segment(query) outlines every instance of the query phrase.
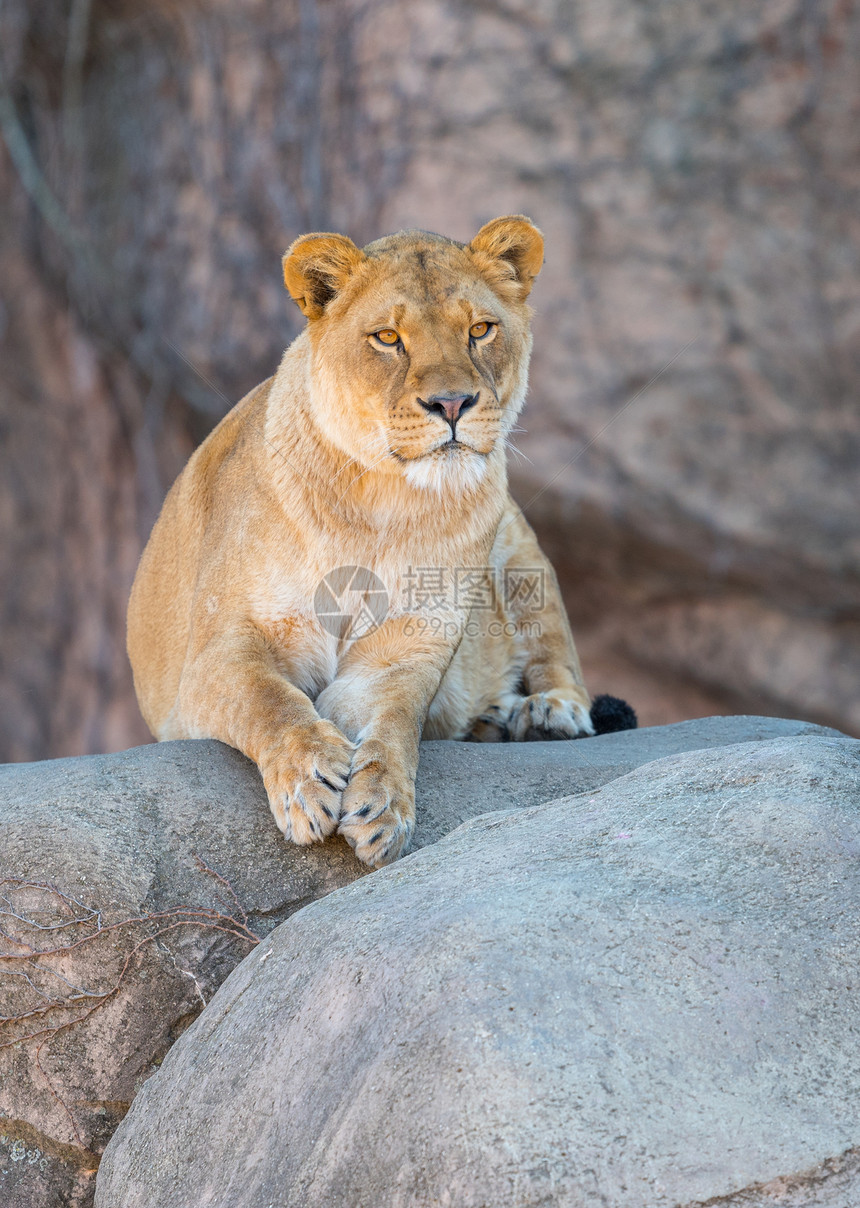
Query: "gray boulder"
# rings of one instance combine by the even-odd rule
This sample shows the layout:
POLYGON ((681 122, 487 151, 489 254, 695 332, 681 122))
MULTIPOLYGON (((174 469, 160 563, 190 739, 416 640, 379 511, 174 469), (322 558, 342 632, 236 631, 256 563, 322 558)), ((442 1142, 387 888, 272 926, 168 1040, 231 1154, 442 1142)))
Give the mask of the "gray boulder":
POLYGON ((636 1208, 740 1207, 855 1208, 860 1201, 860 1001, 857 958, 860 927, 860 741, 809 735, 665 757, 599 789, 545 805, 482 816, 424 850, 310 905, 277 929, 234 972, 142 1090, 107 1149, 97 1180, 96 1208, 410 1208, 495 1205, 636 1208))
MULTIPOLYGON (((257 770, 234 750, 214 742, 175 742, 144 747, 119 754, 0 767, 0 873, 8 914, 0 922, 11 939, 0 950, 12 954, 0 968, 0 1176, 2 1208, 81 1208, 91 1202, 99 1156, 136 1092, 231 971, 269 931, 299 908, 367 874, 342 839, 307 849, 284 843, 274 827, 257 770), (34 958, 25 944, 39 951, 62 947, 54 956, 34 958)), ((529 806, 555 796, 592 788, 669 752, 774 736, 828 732, 801 722, 728 717, 569 742, 485 746, 437 742, 424 744, 419 774, 417 847, 434 842, 468 818, 495 809, 529 806)))

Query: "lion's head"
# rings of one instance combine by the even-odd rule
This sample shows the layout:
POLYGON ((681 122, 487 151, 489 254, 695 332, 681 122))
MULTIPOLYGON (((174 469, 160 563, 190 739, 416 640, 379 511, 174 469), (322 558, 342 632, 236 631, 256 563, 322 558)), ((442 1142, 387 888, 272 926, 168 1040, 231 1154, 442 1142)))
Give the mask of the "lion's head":
POLYGON ((284 278, 288 290, 308 318, 311 353, 311 398, 314 418, 328 439, 359 466, 406 478, 414 487, 439 489, 475 487, 482 479, 492 455, 503 456, 504 442, 524 401, 531 343, 527 297, 543 260, 543 237, 525 216, 508 216, 490 222, 466 245, 423 231, 406 231, 375 241, 362 250, 341 234, 310 234, 298 239, 283 257, 284 278))

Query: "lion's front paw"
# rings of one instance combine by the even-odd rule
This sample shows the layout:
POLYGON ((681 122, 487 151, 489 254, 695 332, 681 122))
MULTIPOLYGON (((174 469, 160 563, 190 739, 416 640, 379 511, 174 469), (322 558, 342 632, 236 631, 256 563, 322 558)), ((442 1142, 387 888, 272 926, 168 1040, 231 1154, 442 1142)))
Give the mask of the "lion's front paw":
POLYGON ((344 792, 339 830, 362 862, 377 867, 391 862, 408 849, 414 828, 414 783, 411 776, 397 764, 396 754, 377 741, 369 740, 360 746, 354 757, 350 780, 344 792))
POLYGON ((571 738, 594 734, 587 697, 584 692, 574 694, 573 690, 551 690, 522 698, 512 708, 507 721, 507 727, 511 740, 520 741, 571 738))
POLYGON ((351 762, 355 747, 331 722, 323 720, 288 731, 278 748, 261 760, 260 767, 272 811, 278 826, 286 838, 303 845, 322 840, 336 829, 341 812, 341 798, 349 777, 351 762))

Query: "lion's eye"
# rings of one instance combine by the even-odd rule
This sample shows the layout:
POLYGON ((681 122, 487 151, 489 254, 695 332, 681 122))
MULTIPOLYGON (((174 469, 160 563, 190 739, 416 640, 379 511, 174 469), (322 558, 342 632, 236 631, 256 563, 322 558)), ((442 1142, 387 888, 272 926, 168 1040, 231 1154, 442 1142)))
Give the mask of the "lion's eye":
POLYGON ((469 333, 472 339, 480 340, 488 334, 494 325, 485 321, 481 321, 471 326, 469 333))
POLYGON ((377 340, 388 346, 393 346, 399 342, 399 334, 393 329, 383 329, 374 333, 377 340))

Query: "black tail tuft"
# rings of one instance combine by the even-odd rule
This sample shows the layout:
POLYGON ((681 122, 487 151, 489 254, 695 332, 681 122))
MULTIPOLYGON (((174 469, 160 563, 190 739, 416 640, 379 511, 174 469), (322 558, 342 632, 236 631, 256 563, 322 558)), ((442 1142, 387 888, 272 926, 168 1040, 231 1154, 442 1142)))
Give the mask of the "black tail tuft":
POLYGON ((597 735, 638 728, 638 721, 634 709, 626 702, 620 699, 609 695, 603 694, 594 698, 591 709, 591 719, 597 735))

